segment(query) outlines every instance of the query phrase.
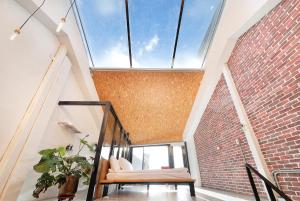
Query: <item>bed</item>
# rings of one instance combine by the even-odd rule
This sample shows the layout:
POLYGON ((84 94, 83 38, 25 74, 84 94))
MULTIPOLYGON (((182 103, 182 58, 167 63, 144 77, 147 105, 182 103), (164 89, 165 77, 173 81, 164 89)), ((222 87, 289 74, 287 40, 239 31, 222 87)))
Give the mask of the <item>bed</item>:
POLYGON ((188 179, 190 178, 190 174, 188 173, 187 169, 169 169, 167 170, 155 170, 135 171, 126 171, 114 172, 110 172, 106 175, 106 179, 109 180, 113 181, 118 180, 141 180, 146 179, 148 180, 160 178, 161 179, 188 179))
POLYGON ((184 185, 188 185, 190 189, 190 195, 195 197, 194 179, 192 179, 186 168, 171 169, 153 170, 129 171, 125 171, 113 172, 109 171, 110 164, 108 160, 102 160, 101 162, 96 189, 96 197, 106 196, 108 191, 108 185, 113 184, 144 184, 148 186, 155 184, 173 184, 177 185, 179 184, 184 185), (101 192, 103 189, 103 195, 101 192), (104 189, 102 188, 104 185, 104 189))

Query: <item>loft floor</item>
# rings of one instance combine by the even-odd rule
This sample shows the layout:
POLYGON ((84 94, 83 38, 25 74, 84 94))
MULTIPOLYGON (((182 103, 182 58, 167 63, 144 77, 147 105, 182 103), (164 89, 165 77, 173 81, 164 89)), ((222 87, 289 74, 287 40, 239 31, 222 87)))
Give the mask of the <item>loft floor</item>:
POLYGON ((178 190, 177 191, 175 190, 173 185, 165 186, 159 186, 153 185, 155 186, 150 186, 149 192, 147 192, 146 186, 129 186, 123 187, 123 189, 117 192, 117 191, 111 194, 107 197, 102 198, 96 201, 156 201, 160 200, 169 201, 219 201, 221 200, 215 199, 210 199, 200 198, 197 194, 197 197, 193 198, 190 195, 188 188, 182 187, 183 186, 178 186, 178 190))
MULTIPOLYGON (((185 186, 178 186, 178 191, 175 190, 173 185, 165 186, 157 186, 155 185, 151 186, 148 193, 146 186, 140 185, 135 186, 126 186, 121 190, 110 193, 108 197, 101 198, 95 201, 162 201, 160 200, 167 201, 253 201, 256 199, 252 196, 247 196, 208 188, 196 188, 196 197, 192 198, 189 193, 189 188, 185 186)), ((86 201, 86 195, 87 191, 85 190, 83 191, 79 191, 76 195, 74 201, 86 201)), ((56 195, 51 199, 43 200, 45 201, 57 201, 56 195)), ((262 201, 268 201, 266 199, 262 201)))

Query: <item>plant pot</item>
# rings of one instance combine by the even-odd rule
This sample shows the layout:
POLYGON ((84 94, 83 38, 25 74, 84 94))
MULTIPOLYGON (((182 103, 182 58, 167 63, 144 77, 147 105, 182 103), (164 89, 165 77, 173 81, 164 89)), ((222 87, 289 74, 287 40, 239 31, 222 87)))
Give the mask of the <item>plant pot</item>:
POLYGON ((78 186, 79 182, 79 177, 73 176, 66 176, 66 181, 59 189, 58 199, 59 198, 65 199, 68 198, 74 198, 77 191, 78 186))

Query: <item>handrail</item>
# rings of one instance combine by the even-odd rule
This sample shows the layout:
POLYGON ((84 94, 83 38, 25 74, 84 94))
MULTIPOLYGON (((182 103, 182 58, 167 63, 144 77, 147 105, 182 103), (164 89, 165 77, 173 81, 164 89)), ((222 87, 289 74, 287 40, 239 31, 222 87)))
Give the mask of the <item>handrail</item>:
POLYGON ((74 106, 102 106, 106 107, 104 106, 109 106, 109 109, 117 120, 119 124, 120 124, 122 128, 123 127, 119 119, 119 118, 116 113, 114 108, 111 103, 112 102, 106 101, 60 101, 59 100, 58 105, 63 105, 67 106, 65 105, 74 106))
POLYGON ((280 190, 280 188, 277 176, 279 174, 285 174, 283 173, 292 174, 300 174, 300 169, 278 169, 280 170, 276 170, 272 171, 272 175, 275 182, 275 184, 280 190))
POLYGON ((292 201, 288 196, 272 183, 249 164, 247 162, 245 165, 250 183, 255 197, 256 199, 256 201, 260 201, 260 199, 254 180, 252 176, 252 172, 254 172, 259 178, 263 180, 265 185, 268 192, 269 198, 270 196, 271 201, 276 201, 276 198, 274 194, 273 190, 278 193, 281 197, 287 201, 292 201))
MULTIPOLYGON (((101 152, 105 136, 105 134, 108 122, 108 115, 110 112, 113 116, 115 120, 115 125, 118 124, 120 128, 120 136, 123 136, 127 143, 127 144, 131 144, 128 134, 125 130, 119 119, 119 118, 112 105, 111 102, 107 101, 59 101, 58 104, 60 106, 99 106, 103 107, 103 118, 101 121, 101 127, 98 141, 96 149, 94 164, 94 169, 91 175, 86 201, 92 201, 94 196, 94 193, 98 171, 99 164, 100 160, 101 152)), ((120 149, 120 145, 119 144, 118 154, 120 149)), ((113 145, 114 140, 114 136, 112 142, 113 145)), ((110 149, 110 154, 112 153, 110 149)), ((112 150, 112 145, 111 148, 112 150)))

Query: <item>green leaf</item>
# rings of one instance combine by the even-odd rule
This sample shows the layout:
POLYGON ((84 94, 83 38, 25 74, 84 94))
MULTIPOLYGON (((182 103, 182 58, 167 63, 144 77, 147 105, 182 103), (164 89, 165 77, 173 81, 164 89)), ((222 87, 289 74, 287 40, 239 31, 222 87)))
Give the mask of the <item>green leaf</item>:
POLYGON ((56 172, 56 166, 52 166, 51 168, 51 172, 56 172))
POLYGON ((57 152, 57 149, 53 148, 55 149, 49 149, 41 150, 39 153, 40 155, 45 156, 51 157, 52 156, 57 152))
POLYGON ((64 147, 59 147, 57 150, 61 157, 62 155, 62 157, 65 156, 66 152, 66 148, 64 147))
POLYGON ((85 161, 87 161, 86 157, 80 156, 74 156, 72 159, 73 161, 79 163, 85 161))
POLYGON ((95 151, 95 146, 94 145, 90 145, 85 139, 80 139, 80 142, 86 146, 87 146, 90 151, 90 152, 94 153, 95 151))
POLYGON ((33 169, 37 172, 42 173, 46 173, 48 172, 55 167, 58 162, 56 159, 56 158, 45 157, 43 156, 39 162, 39 163, 33 166, 33 169))
MULTIPOLYGON (((37 173, 42 173, 36 184, 36 188, 33 193, 33 197, 38 197, 41 192, 46 191, 49 187, 57 184, 60 186, 66 182, 66 176, 71 175, 85 179, 84 184, 89 184, 90 176, 92 169, 93 171, 93 166, 86 157, 79 155, 80 151, 75 155, 72 156, 66 155, 66 147, 57 147, 59 148, 47 149, 42 150, 38 153, 42 156, 40 160, 33 168, 37 173)), ((79 151, 86 146, 91 152, 95 152, 95 145, 90 145, 84 138, 80 140, 80 146, 79 151)))
POLYGON ((44 192, 50 187, 54 185, 55 185, 55 177, 51 175, 48 173, 43 173, 38 179, 36 184, 36 188, 33 192, 33 197, 38 198, 39 198, 39 194, 43 191, 44 192))

